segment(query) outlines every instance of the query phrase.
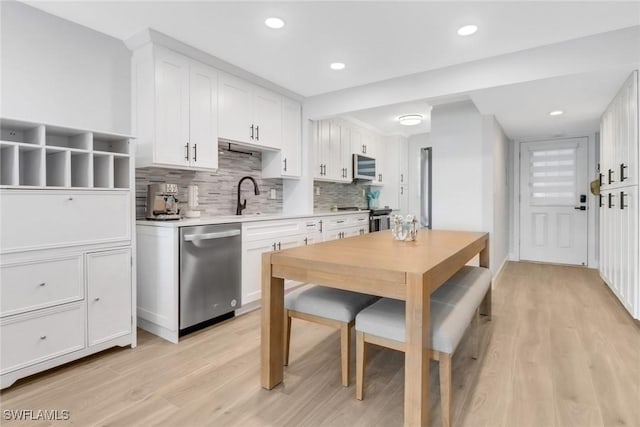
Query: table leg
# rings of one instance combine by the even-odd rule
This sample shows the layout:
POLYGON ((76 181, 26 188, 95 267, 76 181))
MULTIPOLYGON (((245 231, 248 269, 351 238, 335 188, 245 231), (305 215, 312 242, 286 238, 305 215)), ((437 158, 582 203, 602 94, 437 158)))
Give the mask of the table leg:
POLYGON ((407 274, 406 317, 405 381, 404 426, 428 426, 429 397, 429 362, 430 340, 430 284, 426 277, 420 274, 407 274))
MULTIPOLYGON (((492 284, 491 284, 481 304, 480 309, 480 313, 487 316, 489 320, 491 320, 492 306, 492 284)), ((480 252, 479 257, 479 264, 481 267, 490 268, 490 251, 489 238, 487 238, 484 249, 480 252)))
POLYGON ((261 331, 261 384, 263 388, 271 389, 283 381, 283 340, 284 326, 283 322, 284 310, 284 279, 272 277, 271 253, 264 253, 262 259, 262 308, 261 331))

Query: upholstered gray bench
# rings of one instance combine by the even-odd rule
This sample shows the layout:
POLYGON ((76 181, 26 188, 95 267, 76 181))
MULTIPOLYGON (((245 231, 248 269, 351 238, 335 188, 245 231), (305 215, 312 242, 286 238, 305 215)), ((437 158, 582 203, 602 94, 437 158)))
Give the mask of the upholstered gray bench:
MULTIPOLYGON (((469 324, 475 319, 475 350, 474 358, 477 358, 479 343, 478 325, 479 307, 491 286, 491 272, 485 268, 465 266, 437 290, 431 297, 430 313, 431 317, 431 359, 439 361, 441 401, 443 425, 447 427, 451 425, 451 358, 469 324)), ((383 298, 357 313, 355 325, 356 331, 356 398, 363 400, 365 356, 365 343, 370 343, 404 352, 405 340, 405 301, 383 298)))
POLYGON ((291 318, 297 318, 341 329, 341 349, 342 385, 349 386, 351 351, 351 329, 354 325, 356 316, 358 312, 376 301, 379 297, 337 289, 313 285, 309 285, 285 295, 285 318, 284 365, 287 366, 289 361, 290 338, 291 332, 291 318))

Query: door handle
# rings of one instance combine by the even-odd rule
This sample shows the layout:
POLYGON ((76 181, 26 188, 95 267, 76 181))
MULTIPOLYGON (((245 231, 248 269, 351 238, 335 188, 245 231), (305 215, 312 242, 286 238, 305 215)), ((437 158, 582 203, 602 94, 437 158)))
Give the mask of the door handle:
POLYGON ((574 209, 577 210, 585 211, 587 209, 586 206, 575 206, 574 209))
POLYGON ((209 233, 185 235, 183 239, 185 241, 193 241, 208 240, 238 236, 241 234, 241 230, 228 230, 226 231, 209 233))
POLYGON ((193 149, 194 156, 193 157, 193 161, 196 162, 197 162, 197 144, 194 144, 193 149))
POLYGON ((599 207, 603 207, 604 205, 603 200, 604 196, 605 195, 601 194, 599 196, 599 207))
POLYGON ((259 140, 259 126, 256 126, 256 140, 260 141, 259 140))
POLYGON ((284 170, 286 173, 287 169, 287 160, 288 159, 284 158, 284 170))
POLYGON ((278 250, 281 250, 281 242, 278 242, 277 244, 278 250))
POLYGON ((620 182, 622 182, 629 178, 628 177, 624 175, 624 172, 627 167, 629 167, 624 164, 625 163, 621 163, 620 166, 620 182))
POLYGON ((319 222, 320 228, 319 232, 323 232, 323 220, 320 220, 319 222))
POLYGON ((250 137, 253 141, 254 137, 254 125, 252 124, 250 128, 251 130, 251 135, 250 137))
POLYGON ((188 161, 189 161, 189 144, 188 141, 185 145, 185 151, 186 149, 185 156, 185 160, 188 161))
POLYGON ((614 196, 613 193, 608 193, 608 208, 610 208, 614 207, 613 203, 612 201, 614 196))
POLYGON ((624 199, 627 194, 625 194, 622 190, 620 193, 620 209, 623 210, 627 207, 629 206, 624 203, 624 199))
POLYGON ((308 245, 308 239, 306 236, 304 240, 305 245, 308 245))
POLYGON ((614 172, 612 169, 608 169, 608 184, 611 184, 615 181, 612 178, 612 176, 614 172))

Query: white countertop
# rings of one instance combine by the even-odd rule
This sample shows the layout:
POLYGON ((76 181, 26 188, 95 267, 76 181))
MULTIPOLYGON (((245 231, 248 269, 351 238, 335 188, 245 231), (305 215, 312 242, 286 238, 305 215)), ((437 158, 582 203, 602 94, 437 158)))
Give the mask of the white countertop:
POLYGON ((336 212, 330 211, 325 211, 315 212, 311 214, 257 214, 241 215, 213 216, 197 218, 185 218, 178 220, 157 221, 153 220, 137 220, 135 224, 144 226, 167 227, 171 228, 176 227, 236 223, 288 219, 344 215, 369 213, 368 209, 364 209, 357 211, 340 211, 336 212))

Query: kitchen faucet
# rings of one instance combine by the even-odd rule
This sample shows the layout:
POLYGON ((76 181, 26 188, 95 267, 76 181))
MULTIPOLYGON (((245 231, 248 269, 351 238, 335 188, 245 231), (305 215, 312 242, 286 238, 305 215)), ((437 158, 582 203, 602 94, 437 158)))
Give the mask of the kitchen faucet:
POLYGON ((244 181, 248 179, 253 183, 254 187, 254 191, 255 195, 259 195, 260 193, 258 186, 254 178, 250 176, 246 176, 241 178, 238 184, 237 195, 237 202, 236 215, 242 215, 242 210, 246 209, 247 200, 245 199, 241 205, 240 200, 241 186, 244 181))

